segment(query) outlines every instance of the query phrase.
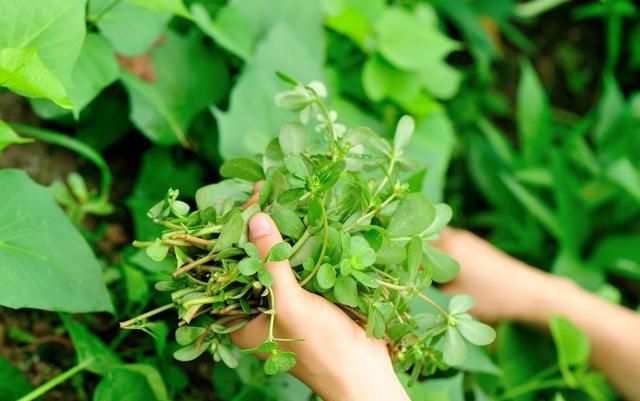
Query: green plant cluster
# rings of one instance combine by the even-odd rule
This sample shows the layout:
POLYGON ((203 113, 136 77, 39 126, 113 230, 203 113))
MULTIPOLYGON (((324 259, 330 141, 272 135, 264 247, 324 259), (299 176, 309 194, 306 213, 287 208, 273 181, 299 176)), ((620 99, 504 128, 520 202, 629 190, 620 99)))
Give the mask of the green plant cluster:
MULTIPOLYGON (((153 334, 145 337, 117 328, 118 322, 147 312, 174 309, 173 286, 211 290, 204 268, 193 267, 174 281, 170 273, 210 254, 209 241, 219 240, 219 231, 192 237, 200 225, 222 226, 256 210, 239 210, 259 178, 275 193, 274 170, 286 178, 287 192, 262 198, 262 210, 297 216, 280 227, 293 253, 312 252, 312 262, 298 258, 294 269, 308 289, 352 304, 373 335, 387 331, 398 316, 388 314, 386 299, 413 318, 438 312, 422 295, 459 321, 471 301, 465 297, 449 299, 433 285, 424 292, 387 288, 376 280, 404 287, 430 275, 437 284, 439 269, 454 263, 427 244, 422 246, 422 263, 435 269, 410 276, 419 248, 413 232, 392 243, 403 249, 388 265, 377 260, 389 237, 395 208, 408 201, 432 205, 435 228, 451 218, 453 225, 476 231, 507 252, 545 270, 568 277, 609 301, 637 309, 640 302, 640 98, 637 78, 640 67, 639 7, 631 0, 573 2, 562 0, 419 0, 401 1, 365 0, 63 0, 0 1, 0 165, 14 167, 0 170, 0 304, 25 320, 51 326, 52 334, 68 333, 77 352, 77 364, 67 356, 51 361, 30 329, 8 318, 7 340, 23 359, 0 359, 0 399, 35 399, 58 385, 66 398, 95 399, 204 400, 210 395, 224 401, 312 399, 311 391, 287 374, 267 375, 257 360, 230 348, 213 315, 199 315, 174 338, 175 314, 159 313, 131 324, 153 334), (285 71, 303 82, 324 81, 332 94, 322 101, 328 112, 303 106, 299 125, 289 111, 273 108, 273 97, 283 89, 274 71, 285 71), (355 225, 344 245, 352 257, 342 266, 343 237, 339 234, 350 216, 335 215, 341 206, 324 202, 351 191, 362 195, 360 207, 379 206, 394 193, 397 197, 375 214, 372 227, 355 225), (214 355, 238 367, 206 361, 208 380, 200 380, 199 359, 190 364, 175 361, 171 355, 206 340, 220 345, 214 355), (56 170, 49 160, 62 147, 78 155, 72 174, 54 172, 50 187, 33 168, 33 155, 42 154, 40 170, 56 170), (394 146, 373 135, 361 148, 340 145, 347 135, 367 135, 362 126, 391 139, 401 131, 402 154, 391 164, 394 146), (33 389, 24 376, 34 361, 46 361, 51 369, 43 386, 33 389), (339 180, 322 190, 314 182, 325 165, 339 164, 345 160, 339 180), (129 245, 108 245, 118 228, 147 245, 151 256, 129 245), (338 147, 322 140, 328 129, 339 133, 338 147), (385 170, 363 168, 371 162, 354 155, 371 155, 385 170), (307 131, 302 149, 292 140, 307 131), (306 232, 306 247, 294 248, 306 232), (234 177, 219 183, 219 174, 234 177), (323 241, 325 217, 328 235, 323 241)), ((495 347, 476 346, 441 321, 445 335, 427 335, 446 360, 445 343, 457 343, 453 366, 430 377, 420 375, 409 391, 413 400, 617 400, 601 375, 589 368, 589 340, 566 320, 553 319, 550 338, 513 324, 500 323, 495 347)), ((256 283, 245 298, 263 313, 271 309, 263 258, 251 257, 243 238, 224 247, 240 253, 224 257, 250 275, 238 274, 233 289, 256 283)), ((290 110, 323 93, 319 85, 295 86, 277 101, 290 110)), ((395 353, 400 371, 426 357, 395 353)), ((180 297, 179 311, 184 319, 186 299, 180 297)), ((221 306, 209 303, 189 313, 221 306)), ((415 328, 430 324, 417 318, 415 328)))
MULTIPOLYGON (((328 95, 325 86, 317 81, 304 85, 280 73, 281 78, 293 87, 275 96, 279 107, 297 112, 302 123, 290 122, 282 126, 279 135, 258 158, 240 157, 226 160, 219 171, 226 180, 203 187, 196 192, 197 210, 191 212, 188 204, 178 200, 179 191, 171 189, 164 199, 149 210, 148 216, 166 229, 155 241, 137 241, 134 245, 145 248, 148 256, 159 263, 169 257, 175 260, 174 280, 156 282, 156 289, 169 292, 181 322, 174 335, 181 346, 173 355, 179 361, 191 361, 207 351, 231 368, 238 367, 229 336, 261 313, 269 316, 269 328, 265 342, 242 353, 269 353, 263 370, 271 375, 291 369, 295 364, 295 353, 278 350, 280 342, 305 340, 274 337, 277 297, 272 289, 273 277, 265 267, 267 263, 289 260, 301 286, 334 302, 365 327, 368 335, 385 340, 399 369, 411 372, 412 380, 465 362, 467 353, 463 338, 476 345, 489 345, 496 337, 491 327, 472 319, 467 312, 474 304, 469 296, 459 295, 451 299, 448 312, 423 293, 433 283, 451 281, 459 271, 458 263, 426 242, 436 237, 451 217, 451 209, 445 204, 434 205, 422 192, 412 192, 402 178, 414 174, 416 164, 402 155, 414 131, 414 120, 406 115, 399 120, 392 145, 366 127, 349 128, 338 122, 336 112, 327 108, 322 99, 328 95), (285 239, 263 256, 248 239, 247 224, 250 218, 261 210, 271 215, 285 239), (412 298, 421 298, 436 308, 433 313, 412 314, 408 306, 412 298), (257 202, 247 206, 254 182, 263 181, 257 202), (310 136, 306 124, 313 120, 315 135, 310 136)), ((144 328, 148 317, 167 308, 161 307, 120 324, 126 328, 144 328)))

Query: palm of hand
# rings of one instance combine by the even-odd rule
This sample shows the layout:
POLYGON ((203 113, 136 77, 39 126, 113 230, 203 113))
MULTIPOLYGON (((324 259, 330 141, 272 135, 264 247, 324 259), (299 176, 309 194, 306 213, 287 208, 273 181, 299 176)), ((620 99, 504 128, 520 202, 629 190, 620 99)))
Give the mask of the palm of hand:
MULTIPOLYGON (((274 277, 274 292, 276 317, 274 331, 275 337, 301 339, 302 341, 280 343, 280 350, 295 352, 297 356, 297 364, 290 372, 298 377, 321 377, 331 371, 332 367, 348 359, 350 364, 355 362, 360 363, 378 362, 388 360, 387 348, 383 341, 367 337, 366 332, 337 306, 320 296, 304 290, 298 283, 287 261, 268 263, 266 267, 274 277)), ((272 246, 283 240, 274 223, 267 215, 260 213, 252 218, 250 225, 252 229, 252 240, 262 255, 266 255, 272 246), (261 230, 267 234, 257 235, 254 233, 261 230)), ((255 318, 242 329, 232 334, 232 339, 240 348, 252 348, 264 342, 267 337, 269 322, 268 316, 263 314, 255 318)))

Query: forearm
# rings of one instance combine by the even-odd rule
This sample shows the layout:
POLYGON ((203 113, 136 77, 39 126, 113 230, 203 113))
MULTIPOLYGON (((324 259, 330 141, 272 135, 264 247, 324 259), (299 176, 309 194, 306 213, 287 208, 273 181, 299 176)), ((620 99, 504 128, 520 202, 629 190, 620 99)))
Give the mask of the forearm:
POLYGON ((551 316, 560 315, 570 320, 587 334, 591 342, 592 348, 591 360, 594 366, 603 372, 627 399, 640 400, 640 316, 631 310, 612 304, 582 289, 568 280, 549 275, 543 275, 534 279, 531 288, 538 288, 529 294, 530 304, 514 319, 540 326, 546 326, 551 316))

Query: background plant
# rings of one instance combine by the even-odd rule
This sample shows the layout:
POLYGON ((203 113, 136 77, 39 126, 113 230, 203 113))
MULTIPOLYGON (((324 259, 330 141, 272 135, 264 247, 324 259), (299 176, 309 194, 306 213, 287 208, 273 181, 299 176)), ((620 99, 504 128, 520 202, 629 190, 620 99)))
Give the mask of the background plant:
MULTIPOLYGON (((163 304, 149 287, 167 270, 150 262, 144 253, 122 245, 114 231, 134 231, 128 238, 154 238, 159 231, 144 215, 173 185, 187 201, 203 185, 216 180, 217 167, 226 159, 259 153, 290 115, 272 110, 273 95, 281 89, 273 71, 284 70, 303 81, 324 80, 331 90, 330 106, 347 126, 368 126, 390 137, 401 114, 412 114, 417 129, 406 152, 427 167, 408 181, 416 188, 421 186, 432 201, 452 204, 454 224, 480 231, 503 249, 542 268, 568 276, 614 302, 637 308, 640 267, 638 225, 640 182, 638 70, 640 66, 639 27, 635 3, 624 0, 589 2, 509 1, 309 2, 302 8, 294 1, 164 2, 78 0, 17 2, 0 0, 0 86, 27 98, 29 104, 8 93, 2 94, 0 147, 36 138, 37 143, 11 146, 0 153, 2 167, 22 167, 44 184, 58 180, 49 193, 22 172, 4 169, 0 175, 3 200, 0 236, 0 266, 30 266, 42 282, 21 275, 26 269, 2 269, 0 304, 70 312, 118 311, 126 317, 163 304), (43 148, 42 141, 52 143, 40 160, 46 161, 62 146, 78 153, 73 167, 83 178, 43 166, 35 172, 25 155, 43 148), (64 287, 65 277, 84 281, 86 286, 64 287), (66 220, 53 200, 65 206, 71 220, 66 220), (110 169, 118 179, 110 185, 110 169)), ((62 385, 63 399, 118 399, 118 389, 150 398, 192 398, 253 399, 257 398, 302 399, 309 392, 286 376, 266 379, 251 359, 242 359, 234 372, 216 364, 211 373, 215 390, 189 365, 176 365, 170 358, 174 346, 166 342, 171 322, 156 321, 149 328, 155 339, 116 333, 116 318, 93 314, 63 321, 80 354, 77 368, 70 354, 52 355, 32 325, 45 321, 48 335, 58 336, 65 330, 56 316, 42 311, 2 311, 11 349, 22 343, 26 351, 2 360, 1 396, 13 400, 30 387, 10 365, 32 370, 31 356, 45 359, 52 372, 39 375, 49 379, 67 368, 72 374, 89 369, 95 374, 77 375, 62 385), (99 341, 109 342, 111 351, 90 353, 99 341)), ((425 381, 412 389, 414 399, 434 397, 489 399, 579 399, 585 391, 596 400, 616 397, 593 389, 600 380, 585 370, 585 347, 568 357, 567 344, 583 344, 576 332, 559 323, 554 331, 559 360, 551 342, 516 326, 502 325, 495 354, 473 349, 459 373, 425 381)))

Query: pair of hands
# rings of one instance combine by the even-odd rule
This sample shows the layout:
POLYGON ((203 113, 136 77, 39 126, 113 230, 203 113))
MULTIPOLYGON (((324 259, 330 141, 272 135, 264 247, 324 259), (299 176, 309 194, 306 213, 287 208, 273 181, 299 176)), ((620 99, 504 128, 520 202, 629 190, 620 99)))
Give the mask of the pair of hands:
MULTIPOLYGON (((282 338, 303 338, 302 342, 281 343, 281 349, 297 353, 297 364, 290 372, 309 386, 326 401, 369 400, 410 400, 396 376, 384 341, 367 336, 365 330, 356 323, 334 304, 319 295, 307 291, 300 286, 287 261, 269 263, 266 267, 274 277, 273 289, 276 300, 276 325, 274 329, 275 335, 282 338)), ((512 301, 523 297, 512 297, 515 283, 530 282, 531 269, 502 253, 481 239, 467 232, 449 229, 435 245, 460 261, 463 270, 458 278, 444 287, 445 291, 452 293, 466 293, 476 296, 477 303, 473 312, 482 319, 491 322, 515 318, 525 306, 512 301)), ((273 220, 265 213, 257 213, 249 222, 250 238, 263 257, 273 246, 283 240, 273 220)), ((259 315, 242 329, 232 334, 232 341, 241 348, 252 348, 262 343, 267 337, 269 318, 265 315, 259 315)), ((257 201, 260 184, 258 184, 253 197, 247 202, 247 206, 257 201)))

